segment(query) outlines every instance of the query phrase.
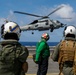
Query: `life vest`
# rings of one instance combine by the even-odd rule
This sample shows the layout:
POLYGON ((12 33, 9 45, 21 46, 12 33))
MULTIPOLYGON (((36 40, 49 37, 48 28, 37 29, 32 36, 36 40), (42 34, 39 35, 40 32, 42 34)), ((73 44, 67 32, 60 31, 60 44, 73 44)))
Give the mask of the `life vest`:
POLYGON ((70 61, 74 61, 75 50, 76 48, 75 41, 70 41, 72 40, 67 41, 65 40, 63 41, 62 41, 60 45, 59 56, 59 60, 57 61, 61 62, 70 61))
MULTIPOLYGON (((2 74, 6 75, 3 73, 8 73, 8 75, 9 75, 10 71, 11 73, 11 75, 14 75, 12 74, 16 75, 20 75, 20 74, 22 70, 23 63, 20 61, 18 60, 22 60, 19 58, 21 58, 23 54, 26 50, 26 49, 23 45, 22 47, 20 43, 12 43, 8 44, 4 43, 6 44, 0 44, 0 75, 4 75, 2 74)), ((27 54, 26 53, 26 55, 27 55, 27 54)))

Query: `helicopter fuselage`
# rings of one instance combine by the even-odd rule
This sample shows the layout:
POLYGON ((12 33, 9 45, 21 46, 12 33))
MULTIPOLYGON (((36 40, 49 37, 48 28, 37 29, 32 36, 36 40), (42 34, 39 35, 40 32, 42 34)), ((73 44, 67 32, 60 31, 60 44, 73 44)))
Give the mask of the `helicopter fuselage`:
POLYGON ((61 22, 60 22, 56 20, 44 19, 40 19, 42 20, 36 20, 29 24, 24 26, 22 26, 19 28, 23 31, 32 30, 39 30, 40 31, 52 29, 57 29, 64 26, 63 25, 61 22))

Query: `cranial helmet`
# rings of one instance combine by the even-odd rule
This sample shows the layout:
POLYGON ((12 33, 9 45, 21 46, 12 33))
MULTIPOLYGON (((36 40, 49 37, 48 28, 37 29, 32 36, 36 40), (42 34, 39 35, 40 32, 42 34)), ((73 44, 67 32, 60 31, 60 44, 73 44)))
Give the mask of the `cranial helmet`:
POLYGON ((73 26, 69 26, 65 27, 63 34, 65 38, 66 37, 68 36, 66 35, 74 35, 76 38, 76 28, 73 26))
POLYGON ((17 23, 13 22, 8 22, 4 24, 1 26, 1 35, 3 39, 5 35, 13 33, 17 34, 18 39, 20 36, 21 31, 17 23))
POLYGON ((49 38, 50 38, 48 33, 43 33, 41 37, 42 39, 49 40, 49 38))

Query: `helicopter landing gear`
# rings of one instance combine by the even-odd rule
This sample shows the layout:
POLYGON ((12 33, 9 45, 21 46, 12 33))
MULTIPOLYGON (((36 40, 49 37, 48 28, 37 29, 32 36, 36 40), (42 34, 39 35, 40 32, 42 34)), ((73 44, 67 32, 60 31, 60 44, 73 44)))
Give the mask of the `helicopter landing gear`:
POLYGON ((55 29, 51 28, 50 32, 54 32, 52 31, 55 29))
POLYGON ((31 33, 34 34, 34 32, 31 33))
POLYGON ((51 29, 50 32, 53 32, 54 28, 54 26, 50 26, 51 29))

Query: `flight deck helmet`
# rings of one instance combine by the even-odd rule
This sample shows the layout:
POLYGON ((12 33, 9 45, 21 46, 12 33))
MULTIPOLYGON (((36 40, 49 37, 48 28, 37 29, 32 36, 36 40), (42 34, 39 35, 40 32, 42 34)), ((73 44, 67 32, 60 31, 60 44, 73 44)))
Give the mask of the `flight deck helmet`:
POLYGON ((7 39, 11 38, 9 39, 15 38, 16 35, 16 40, 19 40, 20 35, 21 31, 20 28, 17 23, 13 22, 8 22, 4 24, 1 26, 1 36, 3 39, 7 39))
POLYGON ((48 33, 43 33, 41 37, 41 38, 47 40, 45 41, 49 40, 50 37, 48 33))
POLYGON ((66 26, 63 32, 64 37, 71 37, 76 38, 76 27, 74 26, 66 26))

